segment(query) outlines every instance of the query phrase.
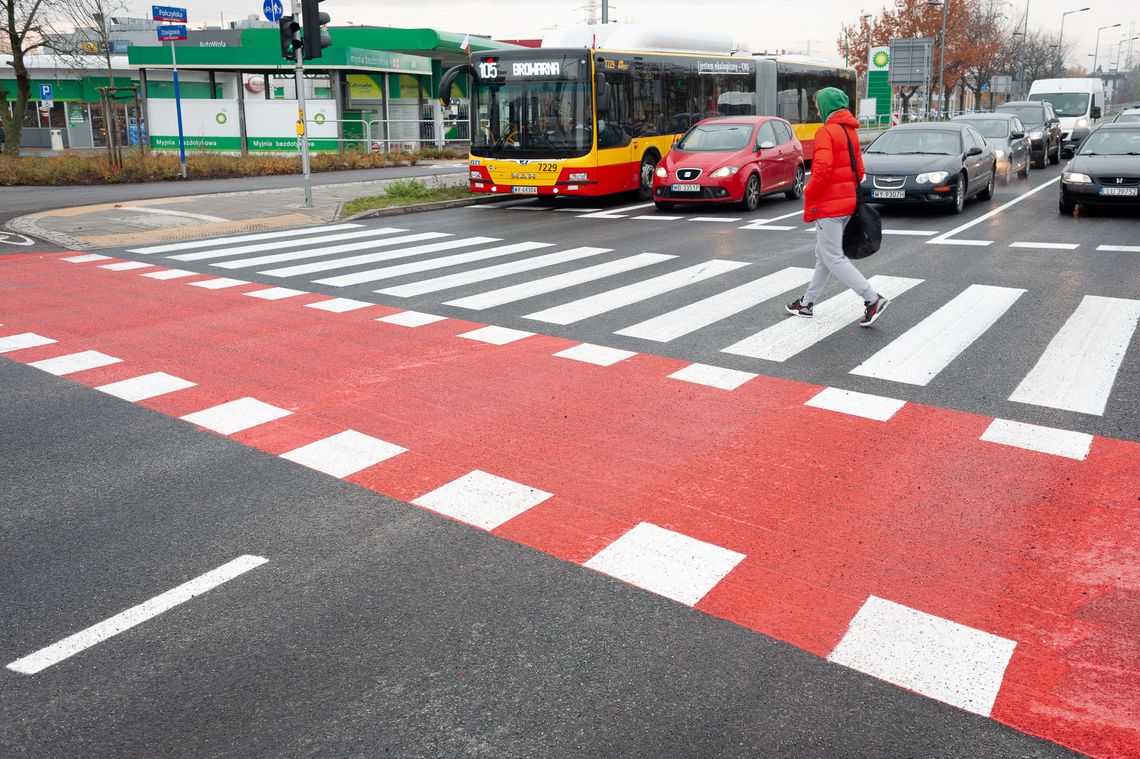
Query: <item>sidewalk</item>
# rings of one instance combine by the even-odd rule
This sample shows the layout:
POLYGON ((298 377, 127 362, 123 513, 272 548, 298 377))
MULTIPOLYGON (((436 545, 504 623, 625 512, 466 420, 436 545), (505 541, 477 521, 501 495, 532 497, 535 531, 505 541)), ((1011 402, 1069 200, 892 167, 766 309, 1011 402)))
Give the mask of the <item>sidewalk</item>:
MULTIPOLYGON (((341 217, 342 206, 348 201, 364 196, 384 194, 386 188, 394 179, 313 186, 313 208, 305 208, 301 176, 295 188, 219 193, 127 201, 45 211, 12 219, 6 227, 21 234, 32 235, 74 250, 173 242, 221 235, 238 234, 328 223, 341 217)), ((466 173, 442 173, 420 179, 428 185, 464 185, 467 181, 466 173)))

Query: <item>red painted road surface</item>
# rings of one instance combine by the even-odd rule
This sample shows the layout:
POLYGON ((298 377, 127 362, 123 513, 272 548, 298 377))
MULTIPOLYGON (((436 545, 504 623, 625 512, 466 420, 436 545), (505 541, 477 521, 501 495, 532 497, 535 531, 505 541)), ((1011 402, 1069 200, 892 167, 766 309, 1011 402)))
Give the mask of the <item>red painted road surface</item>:
MULTIPOLYGON (((340 314, 303 307, 329 298, 315 293, 269 302, 243 295, 267 287, 253 283, 215 291, 189 286, 209 275, 162 281, 139 276, 151 270, 111 271, 99 267, 112 261, 68 263, 59 256, 26 256, 0 261, 0 338, 30 331, 58 342, 3 354, 23 364, 93 349, 123 361, 66 377, 92 387, 160 371, 198 384, 140 403, 175 417, 248 396, 293 413, 229 436, 275 456, 349 429, 404 447, 405 452, 346 477, 361 486, 410 502, 477 469, 553 495, 493 529, 496 534, 581 565, 644 522, 741 554, 742 558, 696 602, 696 608, 828 658, 871 596, 1017 644, 996 670, 996 700, 972 709, 1021 730, 1100 757, 1140 754, 1140 444, 1097 437, 1084 461, 981 441, 992 418, 908 403, 885 422, 804 406, 822 387, 761 376, 729 391, 668 378, 686 362, 640 354, 606 367, 553 356, 576 342, 537 335, 499 346, 457 337, 480 326, 451 319, 412 328, 375 321, 399 310, 376 305, 340 314)), ((968 683, 974 675, 953 651, 929 654, 968 683)), ((938 693, 904 678, 886 678, 932 696, 938 693)))

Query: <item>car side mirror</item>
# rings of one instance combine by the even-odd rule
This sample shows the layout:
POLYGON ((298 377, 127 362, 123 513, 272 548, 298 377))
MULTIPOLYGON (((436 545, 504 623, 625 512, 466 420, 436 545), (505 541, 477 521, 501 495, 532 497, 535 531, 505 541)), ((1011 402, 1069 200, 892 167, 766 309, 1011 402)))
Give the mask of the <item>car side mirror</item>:
POLYGON ((1026 136, 1024 132, 1017 131, 1019 132, 1014 132, 1010 134, 1011 139, 1021 139, 1026 136))
POLYGON ((774 148, 777 145, 771 141, 763 141, 757 146, 759 150, 766 150, 774 148))
POLYGON ((1091 118, 1096 119, 1101 118, 1102 112, 1101 108, 1097 106, 1093 106, 1090 112, 1091 118))
POLYGON ((975 146, 969 148, 966 152, 966 156, 969 157, 979 155, 984 152, 982 148, 975 146))

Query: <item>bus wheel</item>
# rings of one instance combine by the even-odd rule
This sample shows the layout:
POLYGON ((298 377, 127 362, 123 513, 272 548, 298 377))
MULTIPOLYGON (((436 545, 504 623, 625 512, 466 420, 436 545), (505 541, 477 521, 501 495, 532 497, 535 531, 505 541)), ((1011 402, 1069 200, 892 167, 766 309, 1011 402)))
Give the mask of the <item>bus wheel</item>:
POLYGON ((649 152, 642 157, 639 173, 639 184, 638 191, 641 199, 647 201, 653 199, 653 185, 654 173, 659 159, 655 153, 649 152))

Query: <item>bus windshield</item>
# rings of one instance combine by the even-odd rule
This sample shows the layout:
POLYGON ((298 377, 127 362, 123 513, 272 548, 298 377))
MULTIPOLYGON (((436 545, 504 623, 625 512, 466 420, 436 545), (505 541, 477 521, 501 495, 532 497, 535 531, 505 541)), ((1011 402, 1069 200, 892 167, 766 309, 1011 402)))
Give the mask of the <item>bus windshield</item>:
POLYGON ((1041 93, 1029 95, 1029 100, 1036 101, 1047 101, 1052 104, 1057 115, 1063 117, 1077 117, 1086 115, 1089 101, 1089 93, 1041 93))
POLYGON ((590 85, 586 82, 529 80, 501 82, 475 82, 474 94, 477 134, 473 135, 471 152, 474 156, 529 158, 582 156, 590 152, 593 144, 593 126, 590 85))

